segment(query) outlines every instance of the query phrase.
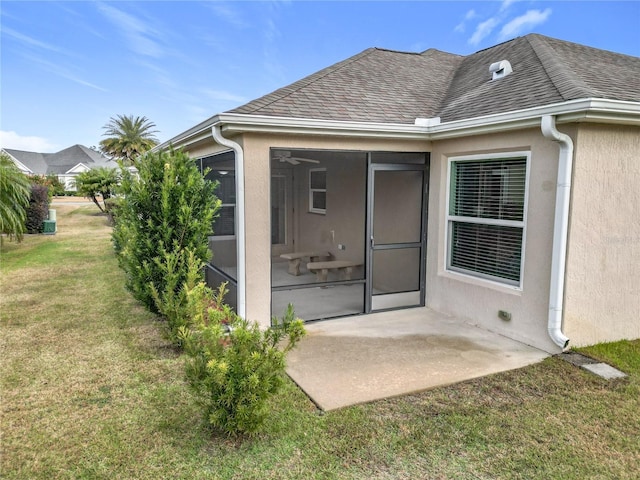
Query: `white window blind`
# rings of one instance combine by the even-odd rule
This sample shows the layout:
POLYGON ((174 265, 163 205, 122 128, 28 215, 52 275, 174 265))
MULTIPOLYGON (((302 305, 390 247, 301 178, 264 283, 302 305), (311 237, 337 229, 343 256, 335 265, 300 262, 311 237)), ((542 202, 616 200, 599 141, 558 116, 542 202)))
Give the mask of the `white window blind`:
POLYGON ((448 226, 449 243, 448 248, 448 269, 513 285, 520 285, 521 278, 527 158, 517 158, 466 160, 452 160, 450 167, 448 226))

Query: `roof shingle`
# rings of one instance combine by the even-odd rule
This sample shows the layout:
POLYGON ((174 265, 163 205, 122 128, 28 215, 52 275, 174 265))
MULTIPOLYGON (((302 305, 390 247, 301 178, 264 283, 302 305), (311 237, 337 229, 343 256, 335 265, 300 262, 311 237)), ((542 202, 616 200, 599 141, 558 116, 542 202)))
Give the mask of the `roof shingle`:
POLYGON ((418 118, 441 117, 445 122, 551 104, 579 98, 600 98, 640 102, 640 58, 610 52, 534 34, 529 34, 465 57, 431 49, 419 54, 371 48, 287 86, 230 111, 241 114, 352 121, 411 124, 418 118), (491 80, 489 65, 507 59, 513 67, 513 73, 498 80, 491 80))

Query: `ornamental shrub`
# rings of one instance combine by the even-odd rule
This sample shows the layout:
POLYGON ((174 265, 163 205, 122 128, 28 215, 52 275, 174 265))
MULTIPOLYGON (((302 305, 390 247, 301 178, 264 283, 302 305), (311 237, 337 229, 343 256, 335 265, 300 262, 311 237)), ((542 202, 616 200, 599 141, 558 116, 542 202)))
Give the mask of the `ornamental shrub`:
MULTIPOLYGON (((154 312, 159 311, 153 295, 154 289, 157 293, 165 292, 167 287, 166 268, 164 264, 168 252, 191 251, 195 258, 203 262, 209 259, 208 239, 213 220, 221 204, 215 195, 216 183, 206 180, 198 170, 194 161, 181 151, 150 152, 136 160, 137 175, 133 175, 124 168, 122 182, 119 191, 123 198, 118 213, 112 236, 113 243, 120 265, 126 273, 126 286, 147 308, 154 312)), ((187 276, 186 262, 179 262, 172 281, 174 288, 182 286, 187 276)))
POLYGON ((202 281, 202 271, 204 264, 201 259, 198 259, 192 250, 184 249, 178 251, 164 252, 162 259, 158 259, 157 264, 164 278, 164 290, 160 293, 152 284, 151 289, 157 310, 163 315, 167 322, 166 329, 166 337, 176 346, 181 347, 181 339, 179 332, 182 327, 191 327, 193 323, 192 317, 197 317, 199 313, 191 308, 194 302, 189 298, 193 298, 202 281), (181 286, 179 281, 184 281, 181 286))
POLYGON ((31 234, 42 233, 43 229, 43 223, 48 217, 49 202, 48 187, 44 185, 36 184, 32 184, 29 205, 26 210, 26 215, 25 228, 26 232, 31 234))
POLYGON ((267 400, 279 391, 284 382, 285 356, 305 334, 303 322, 295 317, 292 304, 281 319, 273 318, 271 327, 263 331, 256 322, 250 322, 238 316, 223 303, 225 285, 215 293, 201 282, 186 292, 190 324, 179 327, 179 335, 185 351, 189 357, 186 370, 189 383, 201 401, 210 424, 230 435, 242 433, 253 434, 263 426, 268 414, 267 400))

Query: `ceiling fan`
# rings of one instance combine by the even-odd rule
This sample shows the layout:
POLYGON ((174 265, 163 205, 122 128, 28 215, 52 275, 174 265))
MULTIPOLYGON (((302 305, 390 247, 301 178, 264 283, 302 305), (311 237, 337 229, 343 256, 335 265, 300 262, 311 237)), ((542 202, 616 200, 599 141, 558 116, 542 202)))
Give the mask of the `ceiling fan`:
POLYGON ((272 158, 275 160, 278 160, 283 163, 286 162, 292 165, 298 165, 302 162, 307 162, 316 164, 321 163, 317 160, 310 159, 298 157, 294 157, 290 151, 277 150, 273 152, 272 158))

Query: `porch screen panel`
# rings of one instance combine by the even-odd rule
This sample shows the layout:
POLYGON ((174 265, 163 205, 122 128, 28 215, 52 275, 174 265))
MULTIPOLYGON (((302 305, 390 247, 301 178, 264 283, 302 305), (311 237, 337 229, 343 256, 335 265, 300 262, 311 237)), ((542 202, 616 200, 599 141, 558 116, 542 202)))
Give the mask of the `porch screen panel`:
POLYGON ((498 281, 512 285, 519 285, 521 277, 526 177, 526 158, 510 158, 472 161, 452 161, 450 173, 449 226, 449 243, 448 268, 453 271, 457 271, 498 281))
POLYGON ((219 182, 215 194, 221 201, 222 205, 212 223, 212 232, 209 237, 209 248, 213 254, 209 264, 225 275, 230 279, 237 280, 237 240, 235 236, 236 193, 235 180, 235 155, 232 151, 220 154, 214 155, 200 159, 200 168, 206 179, 219 182))

